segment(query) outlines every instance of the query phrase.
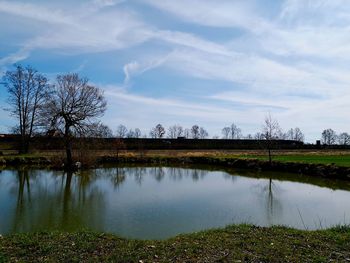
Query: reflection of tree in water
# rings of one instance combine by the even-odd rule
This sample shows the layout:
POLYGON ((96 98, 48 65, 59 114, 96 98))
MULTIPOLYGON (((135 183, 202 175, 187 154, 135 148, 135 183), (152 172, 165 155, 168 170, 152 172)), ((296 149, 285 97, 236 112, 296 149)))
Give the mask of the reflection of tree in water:
POLYGON ((228 180, 231 180, 233 182, 237 180, 237 177, 231 174, 224 172, 224 178, 228 180))
POLYGON ((143 175, 147 174, 146 173, 146 168, 142 167, 134 167, 128 172, 133 175, 137 183, 140 185, 142 184, 143 175))
POLYGON ((14 227, 16 230, 18 223, 19 225, 18 219, 21 218, 25 203, 24 202, 25 198, 24 197, 25 194, 27 197, 28 201, 27 205, 30 210, 31 206, 31 202, 30 187, 29 174, 28 170, 18 170, 17 173, 18 188, 17 195, 17 199, 15 213, 14 227))
POLYGON ((275 185, 270 177, 268 184, 268 185, 263 187, 263 193, 266 197, 266 204, 265 202, 266 210, 267 220, 270 225, 274 224, 274 218, 280 216, 282 213, 282 205, 280 201, 278 199, 279 189, 276 184, 275 185))
POLYGON ((163 167, 153 167, 151 171, 151 172, 156 180, 159 182, 161 182, 165 175, 165 172, 163 167))
POLYGON ((181 180, 182 180, 182 179, 184 175, 185 171, 187 171, 187 169, 176 168, 174 167, 169 167, 168 169, 168 173, 170 178, 176 181, 181 180))
POLYGON ((119 187, 125 181, 128 176, 133 177, 138 184, 141 185, 145 176, 151 176, 160 183, 167 175, 171 179, 176 180, 180 180, 186 177, 191 177, 195 181, 202 179, 208 174, 208 171, 200 169, 186 169, 175 167, 117 167, 115 168, 110 168, 100 169, 96 170, 97 178, 103 177, 104 178, 109 178, 114 184, 114 185, 119 187))
POLYGON ((264 206, 264 211, 266 216, 267 224, 272 225, 274 224, 275 219, 281 218, 283 210, 282 204, 279 199, 282 190, 279 186, 275 184, 271 178, 267 180, 263 179, 262 182, 254 186, 256 189, 255 193, 257 194, 262 203, 263 208, 264 206))
POLYGON ((194 180, 192 181, 198 181, 199 179, 203 179, 208 173, 208 171, 207 170, 197 169, 186 169, 173 167, 169 167, 168 169, 167 167, 167 173, 169 174, 170 178, 176 181, 182 180, 185 177, 190 177, 194 180))
POLYGON ((128 174, 128 168, 120 167, 116 167, 114 168, 107 168, 95 170, 95 174, 97 178, 105 178, 109 180, 113 183, 114 188, 119 188, 124 182, 125 181, 128 174))
POLYGON ((74 230, 93 226, 96 229, 102 229, 103 219, 104 200, 103 193, 99 190, 98 186, 93 184, 93 181, 83 175, 62 174, 58 172, 40 171, 17 171, 17 181, 13 187, 17 192, 17 203, 15 211, 12 230, 13 232, 49 229, 74 230))

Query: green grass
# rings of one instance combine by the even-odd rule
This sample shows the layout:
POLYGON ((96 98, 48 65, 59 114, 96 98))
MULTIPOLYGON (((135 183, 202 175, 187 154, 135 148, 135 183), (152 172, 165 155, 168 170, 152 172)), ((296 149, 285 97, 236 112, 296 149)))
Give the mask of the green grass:
MULTIPOLYGON (((340 166, 350 167, 350 155, 315 155, 307 154, 305 155, 299 154, 295 155, 273 155, 273 161, 288 162, 298 162, 307 163, 320 164, 324 164, 328 165, 333 164, 340 166)), ((268 160, 268 156, 256 155, 245 155, 239 157, 244 158, 252 158, 262 160, 268 160)))
POLYGON ((148 241, 123 239, 110 234, 86 232, 69 233, 51 232, 28 234, 16 234, 0 238, 0 262, 116 262, 331 262, 345 262, 350 259, 350 227, 337 227, 333 229, 317 231, 303 231, 280 227, 263 228, 246 225, 241 225, 178 236, 164 241, 148 241))

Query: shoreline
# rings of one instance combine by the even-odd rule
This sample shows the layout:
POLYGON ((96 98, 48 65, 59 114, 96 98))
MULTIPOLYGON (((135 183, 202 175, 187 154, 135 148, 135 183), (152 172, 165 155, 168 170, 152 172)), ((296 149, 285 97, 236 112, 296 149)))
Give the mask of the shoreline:
MULTIPOLYGON (((103 156, 95 158, 85 169, 89 169, 98 167, 102 165, 111 164, 141 164, 164 165, 169 165, 173 164, 177 165, 198 164, 211 165, 219 167, 265 171, 282 172, 294 173, 303 175, 333 179, 350 180, 350 167, 340 166, 332 164, 323 164, 296 162, 280 161, 272 161, 271 165, 268 161, 251 158, 237 157, 192 156, 188 157, 176 156, 146 156, 142 157, 136 156, 122 156, 118 157, 110 156, 103 156)), ((62 163, 53 157, 33 156, 0 156, 0 168, 4 169, 7 167, 25 167, 46 168, 58 170, 63 169, 62 163)))
POLYGON ((116 235, 86 231, 69 233, 65 232, 47 232, 14 234, 0 237, 0 262, 100 262, 328 262, 332 261, 339 262, 348 262, 350 258, 350 228, 346 226, 340 226, 328 229, 314 231, 298 230, 281 226, 263 227, 258 227, 251 225, 232 225, 224 228, 214 229, 188 234, 184 234, 165 240, 140 240, 120 238, 116 235))

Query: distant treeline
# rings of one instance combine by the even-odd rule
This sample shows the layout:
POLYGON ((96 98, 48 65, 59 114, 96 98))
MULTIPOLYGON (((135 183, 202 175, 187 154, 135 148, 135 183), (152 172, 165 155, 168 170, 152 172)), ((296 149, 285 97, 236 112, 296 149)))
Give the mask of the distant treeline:
MULTIPOLYGON (((262 149, 266 148, 266 140, 244 139, 171 139, 165 138, 161 139, 143 138, 125 138, 121 139, 115 138, 77 138, 72 142, 73 148, 79 149, 83 145, 86 149, 95 150, 178 150, 222 149, 224 150, 237 149, 262 149)), ((64 148, 64 139, 59 137, 52 137, 45 136, 41 137, 33 137, 31 143, 31 150, 59 150, 64 148)), ((343 146, 337 145, 329 146, 313 144, 305 144, 301 142, 290 140, 274 140, 272 146, 275 149, 303 149, 332 148, 339 149, 350 148, 349 146, 343 146)), ((18 149, 18 144, 21 142, 19 136, 8 136, 0 138, 0 149, 14 150, 18 149)))

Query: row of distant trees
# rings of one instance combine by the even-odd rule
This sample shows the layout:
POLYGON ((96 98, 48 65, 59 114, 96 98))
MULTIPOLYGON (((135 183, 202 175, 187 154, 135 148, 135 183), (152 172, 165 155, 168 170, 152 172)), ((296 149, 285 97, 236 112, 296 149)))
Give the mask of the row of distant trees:
MULTIPOLYGON (((94 137, 106 137, 129 138, 166 138, 175 139, 181 137, 189 139, 205 139, 209 138, 209 134, 205 128, 194 125, 190 128, 184 128, 178 124, 173 125, 167 128, 167 129, 160 124, 158 124, 150 130, 149 135, 145 134, 142 134, 140 128, 130 129, 123 125, 119 125, 114 133, 107 126, 101 125, 95 132, 94 137)), ((253 135, 251 134, 243 135, 241 130, 234 122, 229 126, 224 127, 222 130, 222 139, 247 139, 266 140, 266 130, 269 125, 271 132, 271 139, 288 140, 292 140, 302 142, 304 142, 305 136, 299 127, 291 128, 285 132, 280 128, 278 122, 270 116, 267 116, 261 132, 258 132, 253 135)), ((332 129, 326 129, 322 132, 321 139, 322 144, 331 145, 350 145, 350 136, 346 131, 338 134, 332 129)), ((219 136, 213 136, 212 139, 219 139, 219 136)))
MULTIPOLYGON (((109 128, 108 137, 127 138, 167 138, 174 139, 182 137, 189 139, 205 139, 209 138, 209 134, 206 129, 197 125, 194 125, 190 128, 184 128, 178 124, 173 125, 167 128, 167 129, 160 124, 158 124, 150 130, 149 135, 145 134, 142 134, 140 128, 130 129, 123 125, 119 125, 116 130, 115 135, 109 128)), ((254 134, 243 135, 241 130, 236 124, 232 123, 231 125, 223 128, 222 131, 222 139, 255 139, 260 140, 265 138, 265 132, 264 127, 261 132, 254 134)), ((275 139, 288 140, 293 140, 303 142, 304 140, 304 135, 299 128, 291 128, 285 133, 280 129, 278 123, 276 122, 275 130, 273 138, 275 139)), ((219 136, 213 136, 212 139, 219 139, 219 136)), ((106 134, 105 132, 101 132, 101 134, 106 134)))
POLYGON ((123 138, 147 138, 147 137, 156 139, 163 138, 169 138, 174 139, 182 137, 190 139, 206 139, 209 135, 206 129, 197 125, 194 125, 190 128, 183 128, 181 125, 177 124, 171 126, 167 129, 160 124, 158 124, 154 127, 152 127, 148 135, 146 134, 142 134, 139 128, 132 129, 128 129, 123 125, 119 125, 116 130, 115 135, 112 134, 112 137, 123 138))

